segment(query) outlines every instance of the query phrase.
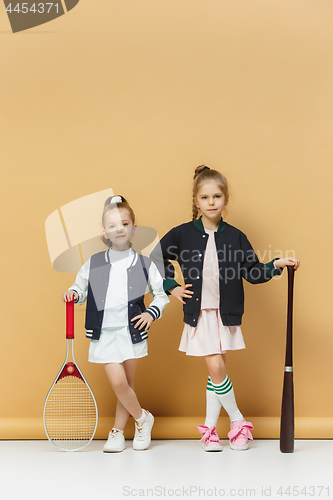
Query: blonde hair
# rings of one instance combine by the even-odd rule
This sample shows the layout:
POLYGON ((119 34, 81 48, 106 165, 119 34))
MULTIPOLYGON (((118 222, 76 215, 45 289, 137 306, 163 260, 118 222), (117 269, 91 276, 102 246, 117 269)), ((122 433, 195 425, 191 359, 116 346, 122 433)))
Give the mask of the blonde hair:
POLYGON ((200 165, 195 169, 195 173, 193 179, 193 190, 192 213, 192 220, 197 220, 199 211, 195 202, 195 198, 201 186, 206 183, 214 180, 222 191, 227 200, 229 193, 227 180, 219 171, 211 169, 205 165, 200 165))
MULTIPOLYGON (((104 221, 106 214, 110 212, 115 209, 122 209, 127 210, 128 214, 134 226, 135 222, 135 215, 133 210, 130 206, 127 201, 123 196, 117 195, 117 199, 119 197, 122 201, 112 202, 112 199, 115 198, 114 196, 110 197, 105 201, 104 208, 102 215, 102 223, 104 229, 105 227, 104 221)), ((103 236, 102 235, 101 239, 106 246, 111 247, 112 245, 111 241, 103 236)))

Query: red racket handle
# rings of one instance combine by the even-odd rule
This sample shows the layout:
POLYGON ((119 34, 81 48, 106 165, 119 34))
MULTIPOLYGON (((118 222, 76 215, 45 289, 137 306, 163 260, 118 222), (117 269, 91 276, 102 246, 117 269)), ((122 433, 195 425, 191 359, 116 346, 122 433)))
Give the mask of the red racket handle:
POLYGON ((74 339, 74 300, 70 300, 72 301, 66 302, 66 339, 74 339))

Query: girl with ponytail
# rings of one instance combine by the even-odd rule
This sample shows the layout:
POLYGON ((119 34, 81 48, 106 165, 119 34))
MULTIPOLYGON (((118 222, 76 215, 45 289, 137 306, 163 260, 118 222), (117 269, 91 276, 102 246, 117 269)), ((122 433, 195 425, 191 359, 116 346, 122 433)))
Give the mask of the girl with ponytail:
POLYGON ((74 283, 62 296, 64 302, 74 300, 81 305, 87 300, 85 329, 86 337, 90 339, 89 354, 89 362, 103 364, 108 379, 117 397, 116 411, 114 425, 103 448, 104 453, 122 452, 125 448, 124 429, 130 415, 135 419, 135 433, 132 446, 136 450, 143 450, 149 448, 154 420, 153 414, 141 407, 134 389, 134 379, 138 360, 148 355, 147 345, 148 331, 152 322, 162 316, 163 311, 169 300, 163 289, 162 277, 152 261, 132 249, 131 239, 137 228, 133 211, 123 196, 113 196, 106 200, 102 216, 103 235, 102 239, 108 249, 92 256, 81 268, 74 283), (149 307, 145 308, 144 297, 147 289, 154 295, 149 307))

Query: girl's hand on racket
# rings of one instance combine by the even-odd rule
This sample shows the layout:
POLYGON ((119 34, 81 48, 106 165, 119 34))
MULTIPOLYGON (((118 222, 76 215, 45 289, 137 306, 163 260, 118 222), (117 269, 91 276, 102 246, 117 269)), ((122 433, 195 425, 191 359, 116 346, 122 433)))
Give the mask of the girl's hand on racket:
POLYGON ((63 294, 62 299, 62 301, 65 302, 69 302, 74 299, 75 300, 79 299, 78 298, 78 294, 73 290, 68 290, 63 294))
POLYGON ((179 301, 184 304, 186 303, 183 299, 183 298, 187 299, 191 298, 194 292, 187 290, 187 288, 192 286, 192 284, 187 284, 183 286, 184 287, 180 286, 174 287, 173 289, 169 290, 170 294, 174 296, 179 301))
POLYGON ((140 329, 141 331, 144 327, 144 330, 148 330, 153 320, 153 318, 149 313, 145 312, 143 312, 143 313, 131 319, 132 323, 133 321, 138 320, 134 327, 140 329))
POLYGON ((300 265, 300 261, 294 258, 286 257, 288 258, 283 258, 275 260, 274 263, 277 268, 283 268, 287 266, 288 265, 293 266, 296 271, 298 269, 300 265))

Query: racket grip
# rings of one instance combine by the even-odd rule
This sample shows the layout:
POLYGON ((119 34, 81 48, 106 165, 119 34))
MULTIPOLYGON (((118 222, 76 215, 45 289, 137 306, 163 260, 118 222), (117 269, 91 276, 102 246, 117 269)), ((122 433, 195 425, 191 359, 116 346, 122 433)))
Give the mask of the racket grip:
POLYGON ((74 300, 70 300, 72 301, 66 302, 66 339, 74 339, 74 300))

